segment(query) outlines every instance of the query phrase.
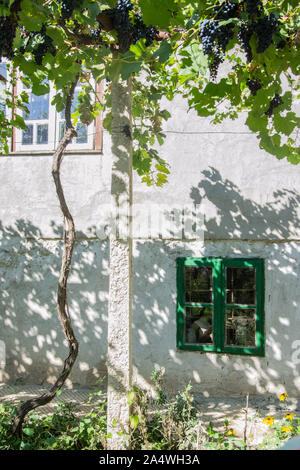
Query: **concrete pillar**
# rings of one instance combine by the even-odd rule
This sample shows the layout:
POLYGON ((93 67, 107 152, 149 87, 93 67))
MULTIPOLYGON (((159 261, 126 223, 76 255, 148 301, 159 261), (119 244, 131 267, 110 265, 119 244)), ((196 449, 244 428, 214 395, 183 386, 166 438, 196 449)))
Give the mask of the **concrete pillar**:
POLYGON ((132 247, 131 224, 132 189, 132 150, 131 127, 131 79, 112 85, 112 174, 111 191, 113 215, 115 225, 112 229, 110 236, 110 274, 109 297, 108 326, 108 421, 107 430, 113 436, 108 439, 108 449, 115 450, 123 449, 125 440, 123 436, 118 435, 119 432, 129 433, 129 406, 127 402, 127 393, 132 384, 132 342, 131 338, 132 322, 132 247))

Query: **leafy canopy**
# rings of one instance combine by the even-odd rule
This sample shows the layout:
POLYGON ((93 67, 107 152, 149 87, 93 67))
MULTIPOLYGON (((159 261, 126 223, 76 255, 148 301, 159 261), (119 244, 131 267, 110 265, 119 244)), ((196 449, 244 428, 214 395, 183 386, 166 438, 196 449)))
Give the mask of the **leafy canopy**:
MULTIPOLYGON (((298 90, 300 27, 298 0, 220 0, 216 2, 208 0, 191 1, 185 0, 82 0, 0 0, 0 55, 10 61, 11 67, 32 89, 33 93, 39 95, 49 92, 49 81, 54 84, 56 92, 53 102, 59 112, 64 108, 67 94, 73 81, 78 77, 84 91, 80 94, 77 115, 83 123, 89 123, 104 105, 107 110, 104 124, 107 129, 111 128, 110 97, 111 82, 133 76, 133 115, 134 165, 138 173, 147 184, 164 184, 169 171, 166 163, 153 147, 156 142, 161 145, 165 138, 161 123, 170 117, 169 112, 161 108, 160 100, 164 95, 169 101, 179 94, 188 100, 189 107, 196 110, 199 116, 211 116, 214 124, 226 118, 236 119, 241 111, 246 113, 246 124, 258 137, 260 147, 279 158, 285 158, 294 165, 300 162, 300 154, 294 137, 300 120, 296 115, 294 105, 298 90), (107 87, 104 103, 100 104, 95 96, 92 80, 99 82, 106 79, 107 87)), ((13 118, 9 120, 0 108, 0 144, 8 151, 6 141, 12 126, 25 127, 21 112, 26 104, 26 93, 14 103, 9 92, 5 98, 8 105, 15 108, 13 118)), ((17 78, 12 74, 12 82, 17 78)))

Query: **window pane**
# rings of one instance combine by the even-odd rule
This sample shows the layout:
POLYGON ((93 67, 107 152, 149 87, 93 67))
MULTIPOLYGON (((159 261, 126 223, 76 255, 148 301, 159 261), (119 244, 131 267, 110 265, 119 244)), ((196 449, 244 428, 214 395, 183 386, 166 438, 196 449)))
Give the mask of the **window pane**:
MULTIPOLYGON (((0 80, 0 111, 1 111, 5 114, 6 109, 5 102, 6 96, 5 98, 4 90, 6 87, 6 82, 1 79, 0 80)), ((0 63, 0 75, 5 79, 7 79, 7 73, 6 64, 0 63)))
MULTIPOLYGON (((88 142, 88 128, 85 124, 78 123, 76 127, 77 134, 76 141, 77 144, 83 144, 88 142)), ((65 128, 65 121, 61 121, 59 124, 59 140, 63 139, 65 128)), ((72 143, 74 143, 73 138, 71 142, 72 143)))
POLYGON ((29 102, 27 106, 29 112, 28 113, 24 111, 23 114, 23 118, 26 120, 39 120, 48 119, 49 113, 49 93, 41 96, 37 96, 32 93, 29 93, 29 102))
POLYGON ((225 342, 226 346, 255 347, 256 343, 256 316, 255 318, 256 310, 254 309, 226 309, 225 330, 225 342))
MULTIPOLYGON (((6 80, 7 76, 7 68, 6 64, 2 63, 0 63, 0 73, 6 80)), ((0 83, 0 88, 1 88, 1 84, 0 83)), ((2 83, 4 82, 0 82, 1 83, 2 83)))
MULTIPOLYGON (((88 143, 88 126, 84 124, 80 123, 78 123, 76 127, 77 134, 77 138, 73 139, 71 143, 81 144, 85 144, 88 143)), ((71 112, 71 114, 74 113, 75 109, 78 105, 78 98, 79 94, 81 91, 81 87, 77 87, 75 91, 72 103, 71 112)), ((59 138, 60 140, 63 136, 63 128, 64 124, 62 123, 60 124, 59 133, 59 138)), ((65 110, 63 110, 60 114, 60 118, 61 120, 65 120, 65 110)))
POLYGON ((186 307, 185 312, 185 331, 184 335, 185 339, 185 343, 192 344, 213 344, 213 307, 186 307))
MULTIPOLYGON (((71 114, 74 113, 75 110, 78 105, 78 100, 79 92, 82 90, 78 89, 76 90, 75 90, 72 103, 71 110, 71 114)), ((60 114, 60 119, 64 120, 65 118, 65 110, 62 110, 60 114)))
POLYGON ((22 133, 22 144, 25 145, 32 145, 33 143, 33 125, 28 125, 26 129, 22 133))
POLYGON ((88 134, 87 129, 88 129, 86 125, 79 123, 78 123, 76 127, 77 133, 76 143, 79 144, 87 143, 88 139, 88 134))
POLYGON ((199 267, 185 266, 184 271, 185 300, 187 302, 212 303, 212 268, 203 266, 204 267, 199 267))
POLYGON ((65 122, 63 121, 59 123, 59 140, 61 140, 63 138, 65 130, 65 122))
POLYGON ((256 304, 256 295, 255 286, 256 282, 255 277, 255 268, 238 268, 226 267, 226 303, 228 304, 232 303, 237 304, 256 304))
POLYGON ((38 125, 37 128, 37 144, 47 144, 48 142, 48 124, 44 124, 42 125, 38 125))

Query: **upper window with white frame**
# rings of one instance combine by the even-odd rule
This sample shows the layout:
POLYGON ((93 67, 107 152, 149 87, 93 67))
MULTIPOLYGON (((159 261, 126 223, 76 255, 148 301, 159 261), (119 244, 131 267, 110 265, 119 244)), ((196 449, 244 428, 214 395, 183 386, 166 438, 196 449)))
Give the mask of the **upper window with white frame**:
MULTIPOLYGON (((22 111, 22 116, 26 125, 26 129, 15 128, 10 147, 13 152, 32 152, 35 154, 41 152, 53 151, 57 146, 63 135, 65 127, 65 122, 64 111, 60 112, 56 112, 55 106, 51 104, 55 94, 54 86, 50 85, 49 93, 38 96, 33 93, 20 78, 14 90, 15 97, 19 95, 25 90, 28 96, 27 111, 22 111)), ((67 148, 68 151, 93 150, 102 151, 102 129, 101 116, 98 116, 91 124, 85 125, 78 121, 76 125, 77 136, 72 139, 67 148)), ((3 92, 9 81, 7 65, 4 63, 0 63, 0 111, 7 113, 5 106, 5 96, 3 92)), ((75 89, 71 112, 74 113, 78 103, 78 98, 82 88, 79 83, 75 89)), ((96 93, 99 99, 101 95, 101 84, 94 84, 96 93)), ((20 114, 19 110, 16 114, 20 114)))
MULTIPOLYGON (((57 113, 54 106, 51 103, 54 97, 54 90, 51 85, 49 93, 39 96, 34 95, 20 79, 18 82, 18 89, 25 89, 28 94, 29 100, 27 106, 28 112, 24 111, 23 116, 26 126, 26 130, 16 129, 15 138, 15 151, 49 151, 54 150, 62 137, 64 132, 65 123, 64 112, 57 113)), ((68 150, 90 150, 94 149, 94 144, 95 124, 94 122, 87 126, 78 122, 76 126, 77 136, 72 140, 68 146, 68 150)), ((81 90, 80 85, 76 87, 72 107, 73 113, 78 103, 78 97, 81 90)))

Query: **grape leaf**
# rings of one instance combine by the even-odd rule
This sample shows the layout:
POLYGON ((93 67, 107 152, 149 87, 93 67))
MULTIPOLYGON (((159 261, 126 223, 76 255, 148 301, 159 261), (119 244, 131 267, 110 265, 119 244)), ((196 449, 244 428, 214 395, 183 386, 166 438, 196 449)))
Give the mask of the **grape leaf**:
POLYGON ((139 4, 140 4, 142 15, 143 20, 146 25, 150 25, 151 24, 157 27, 161 27, 162 28, 167 27, 171 24, 172 16, 178 9, 178 5, 176 4, 175 0, 163 0, 165 1, 157 0, 140 0, 139 4))
POLYGON ((277 132, 280 133, 284 133, 285 135, 289 135, 292 133, 296 126, 300 124, 299 119, 293 112, 289 112, 285 116, 281 116, 279 113, 274 115, 273 120, 274 126, 277 132))

